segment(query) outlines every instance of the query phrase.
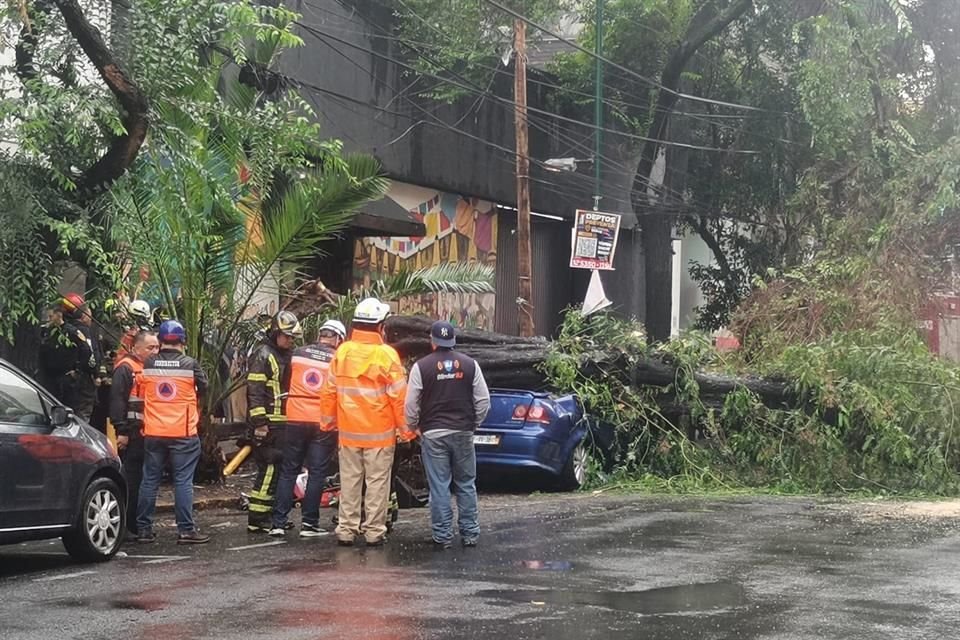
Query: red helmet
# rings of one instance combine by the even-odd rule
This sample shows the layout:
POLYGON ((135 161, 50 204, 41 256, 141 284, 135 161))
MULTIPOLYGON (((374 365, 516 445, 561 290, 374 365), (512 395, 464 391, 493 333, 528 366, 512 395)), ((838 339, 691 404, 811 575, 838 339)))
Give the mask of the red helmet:
POLYGON ((85 307, 85 300, 82 295, 75 293, 68 293, 62 298, 60 306, 64 312, 69 314, 78 312, 85 307))

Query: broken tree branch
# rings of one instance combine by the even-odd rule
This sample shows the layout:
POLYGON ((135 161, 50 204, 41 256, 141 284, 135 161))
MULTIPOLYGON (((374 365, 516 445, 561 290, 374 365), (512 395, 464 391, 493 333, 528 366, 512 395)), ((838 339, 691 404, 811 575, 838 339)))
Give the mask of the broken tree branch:
POLYGON ((97 30, 86 17, 77 0, 53 0, 64 18, 67 28, 98 72, 123 109, 121 121, 126 132, 112 141, 104 155, 75 180, 82 198, 89 198, 124 174, 134 162, 145 139, 149 123, 147 98, 123 70, 97 30))

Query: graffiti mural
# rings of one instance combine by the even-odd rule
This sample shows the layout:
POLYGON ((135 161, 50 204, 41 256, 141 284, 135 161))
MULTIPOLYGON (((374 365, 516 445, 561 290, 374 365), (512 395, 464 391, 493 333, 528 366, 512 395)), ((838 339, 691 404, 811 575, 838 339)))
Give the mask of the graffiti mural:
MULTIPOLYGON (((490 202, 451 194, 435 192, 430 198, 409 209, 412 217, 426 225, 426 235, 422 237, 369 237, 356 240, 354 252, 354 284, 361 287, 387 275, 448 263, 467 262, 479 262, 496 268, 497 216, 495 206, 490 202)), ((431 294, 407 297, 397 301, 400 313, 426 315, 433 318, 445 319, 460 327, 493 330, 495 294, 431 294)))

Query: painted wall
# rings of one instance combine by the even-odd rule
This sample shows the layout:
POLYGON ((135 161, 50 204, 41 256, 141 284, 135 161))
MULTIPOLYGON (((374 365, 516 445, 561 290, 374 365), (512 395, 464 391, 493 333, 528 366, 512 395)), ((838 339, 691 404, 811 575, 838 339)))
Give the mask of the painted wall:
MULTIPOLYGON (((497 268, 497 249, 498 217, 495 206, 487 201, 394 182, 387 195, 409 211, 412 217, 426 225, 426 235, 422 237, 368 237, 355 239, 353 270, 354 287, 367 286, 385 276, 448 263, 481 263, 497 268)), ((403 298, 398 301, 398 312, 405 314, 420 314, 448 320, 458 326, 490 330, 494 328, 496 294, 428 294, 403 298)))

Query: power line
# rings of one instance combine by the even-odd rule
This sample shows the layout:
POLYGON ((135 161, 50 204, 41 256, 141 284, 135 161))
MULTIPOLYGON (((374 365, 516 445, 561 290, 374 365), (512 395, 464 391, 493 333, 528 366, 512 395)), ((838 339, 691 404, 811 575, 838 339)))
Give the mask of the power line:
MULTIPOLYGON (((704 217, 732 219, 751 224, 758 224, 751 220, 744 220, 728 214, 715 212, 702 203, 684 201, 680 195, 663 185, 651 185, 664 195, 676 198, 674 202, 662 201, 655 206, 627 201, 608 195, 605 199, 620 203, 627 211, 635 213, 645 212, 645 215, 665 215, 678 216, 695 215, 704 217)), ((408 96, 401 96, 415 108, 436 121, 417 120, 408 130, 420 124, 435 126, 446 129, 502 152, 512 158, 516 157, 515 150, 500 145, 450 125, 425 109, 408 96)), ((364 107, 407 119, 414 120, 412 115, 387 109, 295 78, 290 79, 314 90, 364 107)), ((531 177, 532 181, 549 186, 560 194, 576 199, 584 195, 571 190, 564 184, 531 177)), ((324 43, 366 74, 373 76, 372 72, 328 43, 324 43)), ((530 161, 547 169, 547 165, 536 158, 528 157, 530 161)), ((512 164, 512 160, 504 157, 495 156, 498 160, 512 164)), ((589 177, 576 173, 570 175, 587 181, 589 177)), ((649 184, 649 180, 643 177, 641 181, 649 184)), ((396 89, 387 86, 396 93, 396 89)))
MULTIPOLYGON (((633 140, 656 143, 660 145, 693 150, 738 154, 743 155, 761 155, 762 151, 719 148, 657 139, 598 126, 546 110, 532 107, 528 107, 528 111, 551 117, 558 120, 609 133, 633 140)), ((433 79, 444 82, 468 92, 474 92, 478 90, 435 74, 428 73, 418 69, 412 65, 398 59, 348 41, 299 21, 295 24, 320 37, 325 37, 355 49, 366 52, 414 72, 433 79)), ((489 98, 516 108, 516 102, 489 92, 489 98)))
POLYGON ((544 33, 608 65, 659 89, 679 98, 729 108, 760 112, 773 113, 786 116, 786 112, 778 112, 762 108, 721 101, 688 94, 668 88, 658 81, 652 79, 581 46, 575 42, 556 33, 537 23, 520 13, 494 0, 483 0, 483 1, 539 30, 544 33))

